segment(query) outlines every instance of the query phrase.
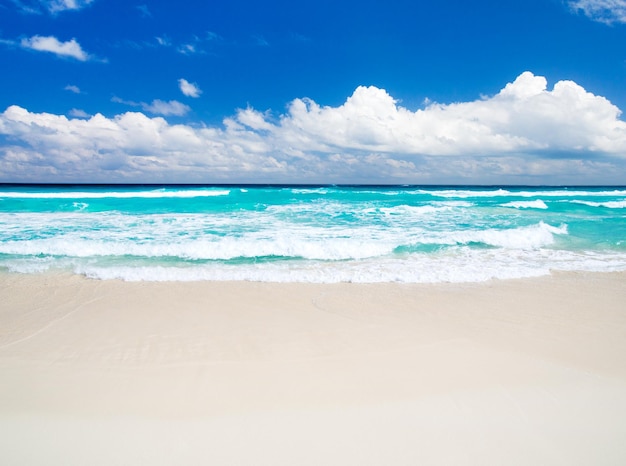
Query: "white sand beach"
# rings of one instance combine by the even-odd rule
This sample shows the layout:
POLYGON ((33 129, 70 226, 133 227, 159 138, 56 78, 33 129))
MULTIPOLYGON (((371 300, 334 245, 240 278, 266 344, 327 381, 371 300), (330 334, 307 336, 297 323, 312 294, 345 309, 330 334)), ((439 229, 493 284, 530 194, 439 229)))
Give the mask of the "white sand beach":
POLYGON ((71 275, 0 274, 0 464, 11 465, 458 465, 626 465, 626 273, 561 273, 550 277, 471 284, 412 285, 392 284, 283 284, 240 282, 136 283, 91 280, 71 275))

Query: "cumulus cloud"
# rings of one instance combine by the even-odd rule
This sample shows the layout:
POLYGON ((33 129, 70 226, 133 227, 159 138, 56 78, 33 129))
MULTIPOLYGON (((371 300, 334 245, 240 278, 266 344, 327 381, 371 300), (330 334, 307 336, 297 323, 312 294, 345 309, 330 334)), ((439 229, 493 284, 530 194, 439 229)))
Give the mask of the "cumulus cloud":
MULTIPOLYGON (((339 107, 322 106, 309 99, 296 99, 290 103, 285 114, 277 116, 250 108, 240 110, 217 126, 169 124, 163 117, 150 117, 138 112, 129 112, 109 118, 99 114, 88 119, 33 112, 13 105, 0 115, 0 133, 8 143, 0 147, 0 172, 6 181, 26 180, 38 173, 41 179, 63 181, 214 182, 277 182, 496 183, 571 183, 616 182, 626 176, 626 123, 620 119, 620 110, 603 97, 594 95, 572 81, 559 81, 549 90, 545 78, 526 72, 492 96, 469 102, 443 104, 431 103, 415 112, 405 108, 384 90, 374 87, 360 87, 339 107)), ((136 104, 153 113, 177 114, 180 103, 154 101, 150 104, 136 104)))
POLYGON ((199 97, 202 92, 196 83, 191 83, 183 78, 178 80, 180 91, 186 96, 195 98, 199 97))
POLYGON ((233 171, 261 173, 266 166, 271 170, 279 164, 268 152, 270 148, 258 136, 246 131, 232 131, 215 128, 195 128, 183 125, 171 125, 161 117, 150 118, 140 112, 129 112, 110 118, 98 114, 86 120, 45 113, 33 113, 17 106, 11 106, 0 115, 0 134, 7 136, 16 144, 5 144, 0 150, 0 171, 5 178, 8 173, 21 173, 22 178, 39 174, 48 175, 52 173, 64 179, 76 178, 97 180, 154 179, 177 179, 181 181, 197 178, 198 171, 210 170, 217 178, 233 171), (110 173, 111 167, 116 167, 117 176, 112 178, 110 173))
POLYGON ((287 114, 281 117, 273 132, 295 147, 312 147, 325 151, 339 148, 394 153, 433 155, 486 155, 499 153, 578 150, 594 152, 620 153, 626 150, 626 123, 618 119, 620 110, 603 97, 593 95, 572 81, 560 81, 549 91, 545 78, 525 72, 493 97, 464 103, 441 104, 432 102, 425 108, 413 112, 400 106, 385 90, 374 87, 359 87, 340 107, 322 107, 308 99, 296 99, 290 105, 287 114))
POLYGON ((626 0, 570 0, 569 3, 571 9, 576 12, 581 12, 591 19, 600 22, 607 24, 620 23, 626 23, 626 0))
POLYGON ((55 36, 39 36, 37 35, 30 38, 26 38, 22 39, 21 44, 22 47, 38 51, 54 53, 55 54, 62 57, 68 57, 76 59, 80 61, 87 61, 90 57, 81 47, 79 43, 74 39, 64 42, 59 41, 55 36))

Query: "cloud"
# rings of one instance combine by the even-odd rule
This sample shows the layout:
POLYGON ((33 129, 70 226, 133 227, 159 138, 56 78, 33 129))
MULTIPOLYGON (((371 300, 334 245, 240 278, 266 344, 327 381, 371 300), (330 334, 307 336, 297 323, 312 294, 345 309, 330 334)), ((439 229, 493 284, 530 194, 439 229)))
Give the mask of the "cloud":
POLYGON ((111 99, 112 102, 135 107, 140 107, 142 103, 126 100, 116 96, 113 96, 111 99))
POLYGON ((314 147, 323 151, 347 149, 394 153, 430 155, 483 155, 518 152, 579 151, 618 153, 626 151, 626 123, 618 119, 621 111, 606 99, 589 93, 572 81, 559 81, 549 92, 546 79, 526 71, 493 97, 465 103, 440 104, 431 102, 426 108, 413 112, 400 106, 385 90, 374 87, 359 87, 340 107, 322 107, 308 99, 296 99, 290 104, 287 114, 281 117, 273 132, 296 148, 314 147))
POLYGON ((173 100, 168 102, 157 99, 153 100, 151 103, 130 101, 122 99, 116 96, 111 99, 112 102, 119 103, 133 107, 137 107, 141 108, 145 111, 154 114, 166 116, 183 116, 191 110, 190 107, 177 101, 173 100))
POLYGON ((186 105, 174 100, 168 102, 157 99, 153 100, 151 104, 142 103, 141 106, 144 110, 151 113, 156 114, 167 116, 182 116, 186 114, 190 111, 190 107, 186 105))
POLYGON ((199 97, 202 92, 199 88, 196 83, 191 83, 186 80, 182 78, 178 80, 178 81, 181 92, 186 96, 195 98, 199 97))
POLYGON ((626 23, 626 0, 569 0, 569 5, 572 10, 576 12, 581 12, 591 19, 600 22, 607 24, 622 23, 626 23))
POLYGON ((208 31, 200 35, 193 35, 184 42, 177 44, 171 38, 165 34, 164 35, 154 36, 153 40, 143 41, 120 40, 116 42, 119 47, 123 47, 127 46, 136 50, 142 50, 146 48, 150 48, 161 47, 170 48, 175 51, 184 55, 203 55, 211 52, 206 50, 206 45, 213 41, 217 42, 223 39, 213 32, 208 31))
POLYGON ((199 49, 198 48, 195 44, 187 43, 188 44, 183 44, 178 47, 177 50, 180 53, 184 55, 191 55, 203 53, 203 51, 199 49))
MULTIPOLYGON (((238 182, 345 183, 563 183, 619 183, 626 175, 626 123, 620 119, 620 110, 603 97, 594 95, 572 81, 559 81, 549 90, 545 78, 525 72, 494 95, 468 102, 442 104, 430 103, 424 108, 412 111, 403 107, 382 88, 359 86, 343 104, 335 107, 322 106, 306 98, 293 100, 283 115, 276 116, 250 108, 241 109, 218 126, 171 124, 163 117, 149 117, 139 112, 128 112, 109 118, 99 114, 88 119, 32 112, 17 106, 8 107, 0 116, 0 136, 6 143, 0 147, 0 181, 238 182)), ((184 104, 154 100, 151 104, 127 102, 147 112, 174 115, 184 113, 184 104)))
POLYGON ((223 38, 217 34, 211 31, 207 31, 200 35, 194 35, 186 41, 177 45, 166 35, 155 37, 157 44, 166 47, 173 47, 179 53, 190 56, 193 55, 200 55, 210 53, 206 49, 208 44, 222 42, 223 38))
POLYGON ((155 37, 155 38, 158 44, 158 45, 166 47, 168 47, 172 45, 172 42, 170 38, 166 36, 162 36, 162 37, 159 36, 155 37))
POLYGON ((152 17, 152 15, 147 5, 143 4, 141 5, 137 5, 136 8, 141 14, 141 15, 143 18, 152 17))
POLYGON ((79 10, 88 6, 94 2, 94 0, 16 0, 12 0, 15 5, 24 13, 35 14, 40 14, 45 11, 47 11, 52 14, 56 14, 66 11, 79 10))
POLYGON ((74 10, 78 10, 83 8, 91 4, 95 0, 51 0, 47 1, 42 2, 51 13, 56 13, 64 11, 74 10))
POLYGON ((80 94, 81 92, 80 88, 78 86, 72 85, 69 85, 65 86, 64 90, 66 90, 76 94, 80 94))
POLYGON ((73 58, 82 61, 87 61, 90 57, 81 47, 79 43, 74 39, 64 42, 59 41, 55 36, 39 36, 37 35, 30 38, 22 39, 21 44, 22 47, 34 50, 53 53, 59 56, 73 58))
POLYGON ((80 109, 75 109, 75 108, 70 110, 69 115, 73 117, 80 118, 89 118, 91 115, 84 111, 80 109))
POLYGON ((15 5, 22 13, 31 14, 40 14, 42 13, 39 2, 35 2, 31 1, 29 2, 22 0, 11 0, 15 5))
POLYGON ((12 176, 28 177, 35 176, 55 176, 66 179, 77 178, 99 180, 177 179, 181 181, 193 179, 198 171, 211 170, 217 177, 234 169, 259 174, 267 167, 270 171, 278 164, 267 152, 268 148, 259 137, 251 133, 208 128, 169 124, 161 117, 150 118, 139 112, 130 112, 108 118, 98 114, 86 120, 45 113, 33 113, 17 106, 12 106, 0 115, 0 134, 7 136, 15 143, 3 145, 0 154, 0 171, 3 177, 12 176), (118 167, 114 176, 109 172, 112 166, 118 167))

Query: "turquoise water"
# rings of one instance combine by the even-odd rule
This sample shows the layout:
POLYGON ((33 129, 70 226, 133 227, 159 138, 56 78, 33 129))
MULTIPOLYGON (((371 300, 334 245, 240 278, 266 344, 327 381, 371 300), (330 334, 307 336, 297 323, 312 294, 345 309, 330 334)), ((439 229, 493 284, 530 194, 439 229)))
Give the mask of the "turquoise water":
POLYGON ((467 282, 546 275, 553 271, 626 271, 626 188, 572 188, 398 187, 292 187, 231 186, 191 187, 51 186, 47 187, 0 185, 0 268, 14 273, 39 273, 51 270, 63 270, 100 279, 146 280, 244 280, 286 282, 405 282, 412 283, 467 282))

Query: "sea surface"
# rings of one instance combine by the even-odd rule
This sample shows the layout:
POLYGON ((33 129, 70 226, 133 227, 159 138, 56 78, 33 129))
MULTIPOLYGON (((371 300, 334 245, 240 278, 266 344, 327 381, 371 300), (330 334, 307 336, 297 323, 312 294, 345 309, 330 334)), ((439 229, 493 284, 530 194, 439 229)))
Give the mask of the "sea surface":
POLYGON ((240 280, 275 282, 401 282, 410 283, 471 282, 547 275, 554 271, 626 271, 626 187, 430 187, 406 186, 44 186, 0 185, 0 269, 12 273, 42 273, 48 271, 68 271, 92 278, 155 281, 240 280))

